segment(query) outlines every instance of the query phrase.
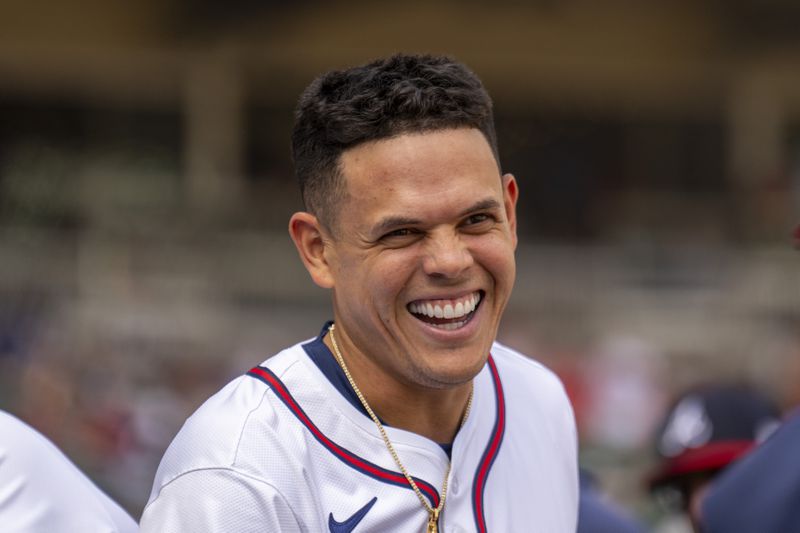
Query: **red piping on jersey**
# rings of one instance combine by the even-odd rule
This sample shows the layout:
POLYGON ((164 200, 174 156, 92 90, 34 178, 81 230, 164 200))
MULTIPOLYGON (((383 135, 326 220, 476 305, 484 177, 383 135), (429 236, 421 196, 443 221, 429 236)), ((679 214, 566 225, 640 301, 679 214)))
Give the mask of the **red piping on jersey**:
MULTIPOLYGON (((349 466, 379 481, 411 489, 410 484, 402 473, 390 471, 359 457, 328 438, 311 420, 292 396, 283 382, 267 368, 257 366, 246 373, 250 376, 256 378, 268 385, 288 408, 311 433, 315 439, 319 442, 335 456, 349 466)), ((440 497, 436 489, 429 483, 414 477, 415 482, 434 508, 438 507, 440 497)))
POLYGON ((496 421, 489 442, 477 467, 473 484, 473 492, 472 497, 474 518, 477 530, 481 533, 486 533, 487 529, 484 511, 483 499, 488 474, 497 456, 504 436, 505 420, 505 407, 503 389, 495 363, 490 354, 488 362, 495 390, 496 400, 496 421))

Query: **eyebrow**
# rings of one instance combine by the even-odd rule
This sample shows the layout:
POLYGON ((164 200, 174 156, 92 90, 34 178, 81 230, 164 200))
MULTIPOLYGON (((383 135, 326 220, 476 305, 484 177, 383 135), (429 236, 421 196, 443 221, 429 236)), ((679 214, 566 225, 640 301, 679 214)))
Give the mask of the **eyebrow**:
MULTIPOLYGON (((414 226, 422 223, 421 220, 409 217, 399 216, 389 216, 380 220, 373 228, 373 232, 379 235, 403 226, 414 226)), ((488 198, 479 201, 467 208, 461 211, 458 215, 459 218, 478 211, 493 210, 497 209, 501 207, 500 203, 495 198, 488 198)))

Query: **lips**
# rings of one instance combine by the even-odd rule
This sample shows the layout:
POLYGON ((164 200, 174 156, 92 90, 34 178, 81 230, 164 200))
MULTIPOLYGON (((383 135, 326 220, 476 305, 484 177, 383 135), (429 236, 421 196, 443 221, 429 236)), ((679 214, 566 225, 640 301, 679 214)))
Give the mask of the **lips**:
POLYGON ((408 310, 418 319, 435 327, 446 330, 454 330, 464 326, 471 319, 479 305, 482 298, 482 291, 476 291, 468 295, 453 299, 417 300, 408 304, 408 310))

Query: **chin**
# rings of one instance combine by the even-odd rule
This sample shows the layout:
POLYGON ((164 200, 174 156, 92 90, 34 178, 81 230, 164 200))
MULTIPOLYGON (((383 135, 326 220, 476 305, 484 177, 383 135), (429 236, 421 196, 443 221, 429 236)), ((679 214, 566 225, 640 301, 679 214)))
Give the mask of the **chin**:
POLYGON ((432 382, 432 385, 438 388, 445 388, 458 386, 470 382, 482 369, 486 362, 487 357, 481 357, 480 359, 473 361, 468 365, 465 365, 463 359, 459 358, 453 365, 449 365, 442 367, 429 369, 426 373, 428 380, 432 382))

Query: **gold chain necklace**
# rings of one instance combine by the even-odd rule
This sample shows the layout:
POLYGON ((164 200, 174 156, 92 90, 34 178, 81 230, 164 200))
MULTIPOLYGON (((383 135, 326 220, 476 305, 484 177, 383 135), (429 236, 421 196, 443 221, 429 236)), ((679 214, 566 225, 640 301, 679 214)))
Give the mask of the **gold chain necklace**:
MULTIPOLYGON (((355 393, 363 406, 377 427, 389 452, 429 515, 429 519, 427 527, 427 533, 437 533, 439 516, 444 506, 447 494, 448 478, 453 463, 449 462, 444 477, 440 502, 436 508, 429 505, 416 483, 400 460, 382 424, 369 405, 351 375, 343 359, 334 335, 335 324, 332 324, 329 329, 332 344, 336 358, 355 393)), ((459 429, 463 425, 469 414, 471 408, 474 389, 471 389, 465 411, 460 423, 459 429)))

